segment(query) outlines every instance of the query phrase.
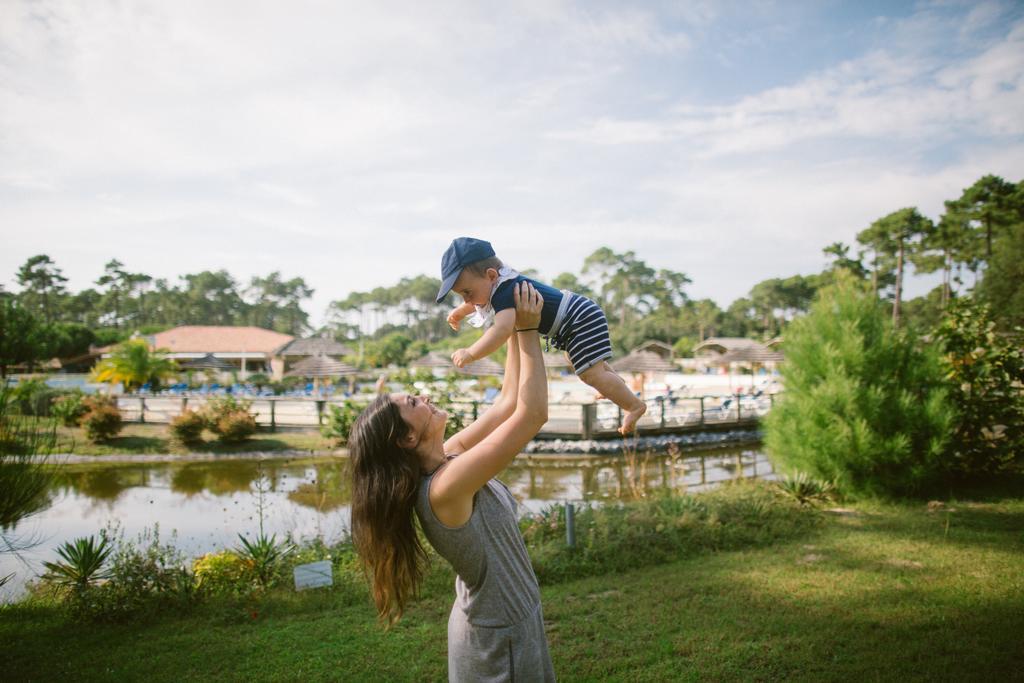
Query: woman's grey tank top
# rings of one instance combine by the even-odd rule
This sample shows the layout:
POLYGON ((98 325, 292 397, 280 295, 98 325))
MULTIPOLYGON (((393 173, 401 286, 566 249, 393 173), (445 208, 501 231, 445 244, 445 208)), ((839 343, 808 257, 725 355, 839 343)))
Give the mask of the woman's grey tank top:
POLYGON ((447 527, 436 518, 429 502, 429 489, 434 473, 422 478, 415 508, 427 539, 439 554, 450 563, 457 573, 455 608, 462 610, 471 625, 492 628, 514 625, 535 613, 540 600, 538 583, 518 526, 516 501, 505 485, 494 478, 475 494, 470 520, 460 527, 447 527))

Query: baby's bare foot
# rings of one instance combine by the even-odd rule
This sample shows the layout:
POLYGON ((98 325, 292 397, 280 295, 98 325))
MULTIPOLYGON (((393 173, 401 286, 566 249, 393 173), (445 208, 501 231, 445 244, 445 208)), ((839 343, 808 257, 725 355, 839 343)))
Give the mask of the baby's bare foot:
POLYGON ((623 421, 621 426, 618 431, 624 436, 633 432, 637 422, 647 411, 647 404, 641 401, 637 407, 624 413, 623 421))

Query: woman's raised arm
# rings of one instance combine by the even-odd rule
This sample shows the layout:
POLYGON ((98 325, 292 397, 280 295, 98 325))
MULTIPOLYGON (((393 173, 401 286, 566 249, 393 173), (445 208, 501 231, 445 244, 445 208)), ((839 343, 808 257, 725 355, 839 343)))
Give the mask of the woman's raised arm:
POLYGON ((445 453, 454 454, 464 453, 478 443, 512 415, 517 401, 520 363, 518 335, 513 332, 507 343, 507 357, 501 391, 493 404, 471 424, 448 439, 444 445, 445 453))
MULTIPOLYGON (((476 492, 508 465, 537 433, 548 419, 548 389, 537 327, 543 302, 539 293, 528 283, 520 283, 514 291, 516 306, 516 328, 529 331, 515 332, 519 349, 518 388, 513 413, 489 433, 483 434, 479 443, 464 452, 441 470, 433 479, 429 494, 431 506, 440 521, 448 526, 459 526, 467 521, 472 512, 472 500, 476 492)), ((506 377, 506 385, 512 378, 506 377)))

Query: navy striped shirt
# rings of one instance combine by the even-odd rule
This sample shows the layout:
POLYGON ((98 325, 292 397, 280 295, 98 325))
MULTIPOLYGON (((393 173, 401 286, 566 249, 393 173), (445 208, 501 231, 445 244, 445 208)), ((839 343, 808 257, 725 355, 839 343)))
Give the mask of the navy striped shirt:
POLYGON ((563 296, 561 291, 550 286, 520 275, 514 279, 504 282, 497 287, 491 298, 491 304, 495 312, 514 307, 513 289, 516 284, 523 281, 530 282, 543 297, 543 305, 539 327, 540 334, 547 334, 553 323, 563 296))

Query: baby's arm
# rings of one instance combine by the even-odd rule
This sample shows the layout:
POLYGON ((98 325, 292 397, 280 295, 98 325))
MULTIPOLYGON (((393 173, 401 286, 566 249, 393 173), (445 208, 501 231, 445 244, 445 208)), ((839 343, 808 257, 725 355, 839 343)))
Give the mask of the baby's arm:
POLYGON ((515 320, 515 308, 509 308, 495 313, 494 324, 468 349, 459 349, 452 355, 452 359, 456 366, 460 368, 472 361, 486 357, 501 347, 513 332, 515 320))
POLYGON ((461 322, 465 317, 474 313, 475 307, 472 303, 467 302, 455 308, 448 316, 447 321, 452 329, 458 331, 461 322))

